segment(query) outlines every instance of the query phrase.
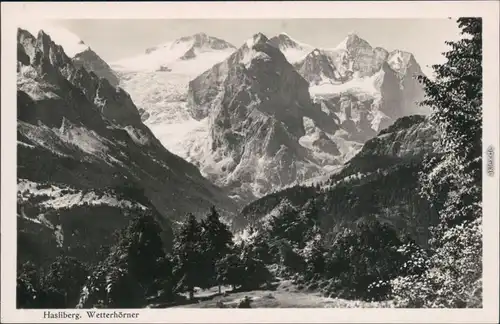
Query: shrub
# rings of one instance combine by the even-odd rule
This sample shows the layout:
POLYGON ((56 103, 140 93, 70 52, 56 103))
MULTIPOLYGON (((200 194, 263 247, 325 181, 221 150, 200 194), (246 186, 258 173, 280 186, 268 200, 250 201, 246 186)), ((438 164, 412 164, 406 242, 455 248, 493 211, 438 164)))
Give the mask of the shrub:
POLYGON ((239 303, 237 307, 238 308, 251 308, 251 305, 252 299, 247 296, 245 296, 239 303))

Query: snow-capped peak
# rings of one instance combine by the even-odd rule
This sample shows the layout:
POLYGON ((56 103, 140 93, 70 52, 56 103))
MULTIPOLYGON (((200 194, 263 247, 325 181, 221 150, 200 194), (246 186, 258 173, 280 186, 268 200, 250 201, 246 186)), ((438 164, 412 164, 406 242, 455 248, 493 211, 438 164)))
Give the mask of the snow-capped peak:
POLYGON ((336 49, 341 49, 346 50, 348 49, 348 45, 352 42, 352 40, 358 37, 356 33, 354 32, 350 32, 336 47, 336 49))
POLYGON ((304 50, 309 49, 307 50, 312 50, 313 48, 312 46, 301 42, 293 38, 288 34, 284 32, 281 32, 276 36, 271 39, 271 43, 276 47, 280 48, 282 50, 289 48, 304 50))
POLYGON ((286 33, 283 32, 273 37, 268 41, 271 45, 281 50, 289 62, 293 64, 305 58, 314 48, 313 46, 300 42, 292 38, 286 33))
POLYGON ((348 38, 349 36, 354 37, 358 37, 358 33, 354 30, 351 30, 348 34, 348 38))
POLYGON ((255 34, 245 42, 246 46, 251 49, 251 48, 257 44, 262 43, 264 43, 268 41, 268 38, 263 34, 259 32, 260 33, 255 34))
POLYGON ((347 50, 353 46, 357 47, 358 46, 367 47, 371 48, 370 44, 366 41, 364 39, 360 38, 357 32, 355 31, 350 31, 346 37, 335 47, 335 49, 340 50, 347 50))
POLYGON ((236 48, 233 45, 221 39, 216 37, 210 36, 203 32, 202 32, 189 36, 181 37, 173 42, 172 46, 175 46, 179 44, 190 44, 194 48, 198 49, 219 50, 232 48, 236 48))
POLYGON ((26 30, 30 33, 35 36, 39 35, 39 32, 42 31, 49 36, 53 42, 63 47, 65 53, 71 58, 80 53, 89 49, 89 48, 80 38, 63 27, 59 26, 47 21, 25 21, 27 22, 18 23, 18 27, 22 29, 26 30))
POLYGON ((317 48, 315 48, 309 55, 313 56, 317 56, 322 54, 320 50, 317 48))
POLYGON ((208 35, 205 33, 201 32, 189 36, 185 36, 163 44, 146 49, 145 53, 133 57, 119 60, 111 64, 115 69, 123 71, 147 71, 151 72, 158 71, 169 71, 193 76, 201 73, 215 64, 221 61, 234 52, 235 48, 232 44, 222 39, 208 35))
POLYGON ((404 73, 404 70, 411 64, 410 62, 415 60, 415 59, 412 53, 400 50, 395 50, 390 53, 388 57, 387 62, 391 68, 395 71, 399 72, 404 73))

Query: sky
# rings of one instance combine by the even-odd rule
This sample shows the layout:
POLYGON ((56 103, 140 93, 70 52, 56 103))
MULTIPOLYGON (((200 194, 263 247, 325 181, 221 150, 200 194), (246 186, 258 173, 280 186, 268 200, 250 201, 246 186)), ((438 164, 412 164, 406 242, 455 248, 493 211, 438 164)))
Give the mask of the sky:
POLYGON ((459 38, 459 32, 455 19, 268 19, 264 20, 248 19, 139 19, 135 20, 131 19, 73 19, 52 21, 66 28, 77 35, 107 62, 111 62, 143 53, 147 48, 171 41, 183 36, 187 36, 201 32, 223 39, 238 47, 257 32, 261 32, 269 38, 281 32, 285 32, 296 40, 320 48, 331 48, 340 43, 350 32, 354 32, 375 47, 380 46, 390 51, 398 49, 413 53, 425 73, 429 75, 431 71, 429 66, 443 62, 442 52, 447 51, 449 47, 443 42, 459 38))

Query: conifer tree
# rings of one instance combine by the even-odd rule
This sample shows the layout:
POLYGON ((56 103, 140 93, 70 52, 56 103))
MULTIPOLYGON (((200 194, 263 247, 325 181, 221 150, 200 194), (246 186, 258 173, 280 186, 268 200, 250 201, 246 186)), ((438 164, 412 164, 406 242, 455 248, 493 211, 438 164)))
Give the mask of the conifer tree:
POLYGON ((212 206, 208 215, 201 223, 202 229, 202 241, 204 254, 203 258, 209 275, 206 283, 204 286, 208 287, 212 286, 212 283, 217 283, 219 287, 219 294, 221 291, 221 282, 217 280, 216 267, 216 263, 230 253, 233 242, 233 236, 228 226, 220 221, 220 216, 214 206, 212 206))
POLYGON ((242 284, 243 280, 247 274, 244 271, 243 265, 241 261, 237 251, 232 251, 224 256, 223 258, 217 261, 216 265, 217 281, 219 284, 223 284, 232 286, 233 290, 242 284))
POLYGON ((36 308, 38 303, 40 299, 38 295, 41 289, 41 285, 42 281, 36 267, 33 263, 29 261, 21 265, 18 265, 17 273, 16 302, 17 308, 36 308))
POLYGON ((159 280, 169 277, 171 273, 164 272, 166 258, 161 237, 161 228, 150 212, 145 212, 133 218, 128 226, 117 234, 117 243, 110 248, 108 257, 95 268, 86 283, 78 307, 107 307, 120 308, 143 307, 147 296, 155 292, 154 290, 159 288, 154 284, 159 280))
POLYGON ((80 296, 80 291, 86 280, 88 275, 88 269, 74 257, 60 256, 51 264, 44 281, 44 288, 47 290, 51 290, 59 292, 64 298, 64 308, 69 307, 74 307, 77 303, 80 296))
POLYGON ((203 257, 201 241, 202 229, 200 224, 193 214, 188 214, 186 219, 179 229, 175 239, 173 252, 175 259, 175 275, 179 278, 177 286, 180 291, 188 291, 190 300, 194 298, 194 287, 201 285, 207 280, 206 275, 201 267, 203 264, 203 257))
POLYGON ((463 36, 458 42, 446 42, 452 49, 444 54, 447 60, 444 64, 433 66, 436 76, 435 81, 423 76, 419 78, 425 86, 426 98, 421 104, 432 107, 430 119, 441 132, 439 147, 444 154, 444 158, 438 163, 431 161, 427 166, 428 170, 423 176, 423 192, 440 211, 443 229, 480 216, 482 161, 482 50, 482 18, 461 18, 457 20, 463 36))
POLYGON ((122 235, 120 242, 120 249, 125 249, 128 256, 128 267, 131 274, 147 291, 151 288, 158 288, 153 286, 154 281, 169 274, 162 273, 161 265, 163 267, 166 257, 161 236, 162 229, 151 213, 146 213, 133 219, 122 235))

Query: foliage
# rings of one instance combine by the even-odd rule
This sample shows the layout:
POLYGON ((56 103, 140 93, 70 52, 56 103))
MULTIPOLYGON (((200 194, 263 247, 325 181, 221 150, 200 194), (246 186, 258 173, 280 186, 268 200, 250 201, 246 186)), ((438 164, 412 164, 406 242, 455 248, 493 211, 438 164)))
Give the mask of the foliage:
POLYGON ((433 110, 430 118, 442 133, 438 148, 445 154, 441 160, 430 159, 427 164, 427 168, 421 175, 421 194, 432 202, 434 207, 439 213, 439 223, 432 231, 431 246, 434 252, 428 262, 428 270, 422 274, 405 276, 394 280, 392 284, 396 303, 401 307, 481 307, 482 248, 481 219, 481 196, 482 100, 482 18, 461 18, 457 21, 463 37, 460 41, 446 43, 452 48, 444 54, 447 60, 444 64, 433 66, 436 76, 435 81, 421 76, 426 92, 426 99, 422 104, 430 106, 433 110))
POLYGON ((106 259, 98 264, 89 277, 83 289, 78 307, 104 307, 123 308, 136 307, 145 305, 147 295, 158 289, 160 284, 171 275, 170 264, 164 253, 161 237, 161 229, 151 213, 146 212, 134 218, 126 228, 117 235, 118 242, 110 249, 110 253, 106 259))
POLYGON ((216 267, 217 262, 222 259, 231 252, 233 242, 232 240, 233 236, 228 226, 221 221, 218 213, 213 206, 207 216, 201 223, 202 230, 201 239, 201 245, 202 243, 204 253, 203 258, 206 269, 207 279, 203 286, 206 287, 210 287, 216 284, 222 284, 218 279, 219 278, 216 267))
POLYGON ((88 272, 87 267, 74 258, 65 256, 59 256, 49 267, 46 273, 41 269, 37 268, 33 263, 27 262, 18 269, 16 296, 17 308, 69 308, 74 307, 78 301, 80 290, 86 280, 88 272))
POLYGON ((127 265, 129 273, 144 287, 147 293, 156 280, 164 275, 165 267, 169 267, 165 258, 165 253, 161 236, 162 230, 152 214, 146 213, 133 219, 127 228, 119 235, 117 251, 122 251, 127 258, 127 265))
POLYGON ((38 308, 39 304, 38 292, 40 291, 42 281, 38 272, 34 264, 30 262, 27 262, 22 265, 18 269, 16 292, 16 302, 17 308, 38 308))
POLYGON ((245 276, 241 282, 241 287, 246 290, 257 289, 264 284, 269 284, 273 278, 271 273, 262 260, 255 258, 251 254, 243 252, 241 258, 241 262, 243 270, 245 276))
POLYGON ((76 306, 80 295, 80 289, 84 284, 89 273, 87 268, 76 259, 76 258, 64 256, 60 256, 52 263, 46 276, 44 282, 44 286, 47 291, 51 291, 60 294, 64 297, 64 303, 63 308, 76 306))
POLYGON ((417 307, 448 308, 481 307, 482 303, 482 283, 481 276, 477 274, 482 262, 482 238, 480 234, 481 218, 472 222, 456 226, 447 231, 446 235, 451 239, 438 249, 432 257, 426 262, 429 269, 421 274, 414 274, 398 277, 392 281, 392 288, 395 299, 396 305, 400 307, 417 307))
POLYGON ((221 259, 217 261, 216 266, 217 278, 217 282, 220 284, 230 285, 236 287, 241 285, 246 275, 247 275, 244 271, 243 265, 239 256, 236 252, 227 254, 221 259))
POLYGON ((283 203, 279 215, 271 219, 269 223, 269 236, 275 238, 279 238, 287 241, 291 243, 291 245, 296 245, 302 249, 307 238, 304 238, 304 234, 308 233, 309 230, 314 227, 316 212, 312 204, 307 205, 308 209, 304 212, 301 213, 289 203, 283 203))
POLYGON ((316 274, 321 274, 325 272, 326 262, 325 253, 326 255, 326 249, 323 242, 323 238, 318 229, 316 236, 312 240, 308 241, 303 251, 303 255, 306 266, 305 273, 305 279, 311 279, 316 274))
POLYGON ((399 275, 404 263, 408 261, 408 257, 400 250, 409 239, 400 237, 391 226, 374 220, 360 222, 355 230, 347 229, 341 233, 334 245, 329 249, 325 263, 325 277, 334 279, 329 288, 330 293, 334 293, 344 298, 360 298, 366 300, 381 300, 388 297, 390 287, 386 282, 399 275))
POLYGON ((194 287, 199 286, 203 286, 206 279, 202 276, 200 276, 200 261, 203 266, 203 253, 201 241, 202 233, 202 227, 193 214, 188 214, 184 223, 182 223, 175 238, 173 253, 175 257, 174 262, 175 266, 174 273, 178 281, 177 290, 182 292, 187 291, 190 295, 190 299, 192 299, 194 295, 194 287))

